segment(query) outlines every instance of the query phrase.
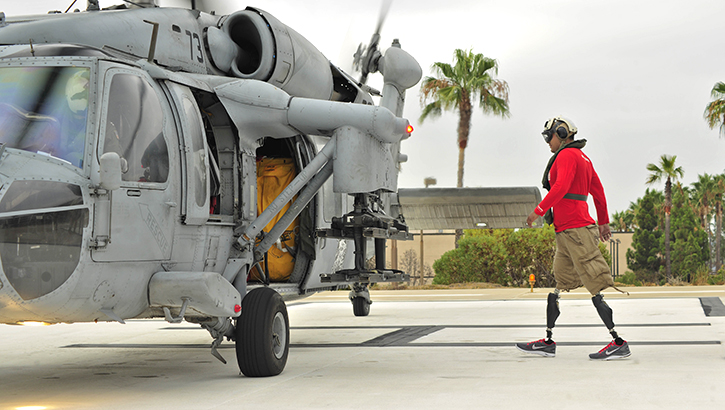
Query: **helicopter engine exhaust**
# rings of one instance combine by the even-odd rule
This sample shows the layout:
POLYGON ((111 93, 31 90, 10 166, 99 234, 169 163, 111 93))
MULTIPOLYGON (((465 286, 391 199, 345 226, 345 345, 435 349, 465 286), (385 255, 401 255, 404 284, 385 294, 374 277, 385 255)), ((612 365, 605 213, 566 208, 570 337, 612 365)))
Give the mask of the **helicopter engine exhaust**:
POLYGON ((329 60, 305 38, 264 11, 251 7, 224 17, 219 21, 218 27, 209 27, 206 34, 207 45, 215 67, 225 73, 244 79, 254 79, 268 82, 282 89, 291 95, 310 98, 329 99, 332 94, 333 82, 329 60))

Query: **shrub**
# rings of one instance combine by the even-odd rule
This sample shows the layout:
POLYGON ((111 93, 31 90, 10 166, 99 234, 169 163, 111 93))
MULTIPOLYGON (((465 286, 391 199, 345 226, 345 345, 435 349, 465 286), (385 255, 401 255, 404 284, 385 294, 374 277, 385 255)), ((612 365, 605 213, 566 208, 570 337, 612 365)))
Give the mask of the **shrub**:
POLYGON ((619 282, 623 284, 637 286, 642 286, 642 282, 641 281, 637 279, 637 276, 634 272, 628 271, 624 274, 617 278, 617 282, 619 282))
POLYGON ((445 253, 433 266, 436 273, 434 284, 443 284, 477 282, 485 282, 508 286, 528 286, 528 275, 532 273, 537 277, 537 286, 553 286, 554 280, 551 270, 554 253, 554 232, 552 227, 542 229, 506 230, 475 230, 467 231, 459 243, 459 248, 445 253))
POLYGON ((708 267, 704 265, 697 270, 693 276, 692 280, 692 284, 700 286, 703 285, 707 285, 709 280, 712 276, 708 267))
POLYGON ((712 275, 708 277, 707 283, 711 285, 724 285, 725 283, 725 266, 722 266, 716 275, 712 275))
MULTIPOLYGON (((445 285, 456 283, 485 282, 506 286, 529 287, 529 274, 535 274, 537 287, 554 287, 555 280, 552 270, 555 247, 555 233, 552 225, 541 229, 504 229, 466 230, 465 235, 459 242, 459 248, 445 253, 433 266, 435 273, 434 284, 445 285)), ((605 244, 600 243, 599 248, 607 262, 611 267, 611 257, 605 244)))
POLYGON ((434 263, 433 267, 436 273, 433 283, 447 285, 453 283, 482 282, 495 283, 505 285, 507 284, 502 264, 505 254, 505 247, 503 243, 493 236, 464 236, 459 242, 459 248, 445 253, 441 258, 434 263))

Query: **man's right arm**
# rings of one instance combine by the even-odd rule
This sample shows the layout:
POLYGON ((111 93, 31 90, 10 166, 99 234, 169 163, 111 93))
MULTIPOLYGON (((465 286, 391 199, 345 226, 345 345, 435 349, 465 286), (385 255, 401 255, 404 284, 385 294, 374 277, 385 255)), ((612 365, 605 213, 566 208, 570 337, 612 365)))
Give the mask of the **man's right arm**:
POLYGON ((556 179, 550 190, 542 201, 541 201, 533 212, 540 216, 544 216, 546 212, 560 201, 568 192, 570 188, 575 174, 576 166, 571 156, 570 150, 564 150, 559 154, 552 167, 550 172, 556 174, 556 179))

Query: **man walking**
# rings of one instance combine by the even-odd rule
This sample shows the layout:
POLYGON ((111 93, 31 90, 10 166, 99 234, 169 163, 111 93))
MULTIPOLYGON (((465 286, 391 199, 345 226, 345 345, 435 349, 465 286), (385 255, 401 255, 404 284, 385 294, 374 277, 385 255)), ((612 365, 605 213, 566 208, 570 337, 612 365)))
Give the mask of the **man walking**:
POLYGON ((586 140, 574 140, 577 129, 571 121, 562 117, 555 117, 546 122, 542 134, 553 155, 547 166, 542 183, 549 192, 527 219, 527 223, 530 227, 536 219, 543 215, 548 224, 554 223, 556 235, 556 250, 553 269, 556 282, 556 290, 548 295, 546 338, 528 343, 517 343, 516 347, 523 352, 555 357, 556 343, 551 339, 556 320, 560 313, 558 301, 560 292, 575 289, 583 285, 592 294, 592 302, 614 340, 598 352, 589 355, 590 359, 601 360, 619 359, 630 356, 629 345, 615 332, 612 310, 603 299, 601 291, 614 285, 609 268, 598 248, 598 240, 607 241, 611 238, 606 200, 602 184, 589 159, 581 150, 586 144, 586 140), (590 216, 587 202, 588 194, 592 194, 597 214, 598 226, 590 216))

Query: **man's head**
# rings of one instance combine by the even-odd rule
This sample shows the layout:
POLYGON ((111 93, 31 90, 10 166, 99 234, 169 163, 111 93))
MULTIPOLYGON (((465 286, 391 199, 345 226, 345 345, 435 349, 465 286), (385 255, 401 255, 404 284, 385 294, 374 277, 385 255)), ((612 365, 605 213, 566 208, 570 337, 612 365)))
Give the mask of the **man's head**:
POLYGON ((572 141, 578 130, 572 121, 560 116, 549 119, 545 124, 542 134, 546 143, 550 145, 551 152, 556 152, 562 145, 572 141))

